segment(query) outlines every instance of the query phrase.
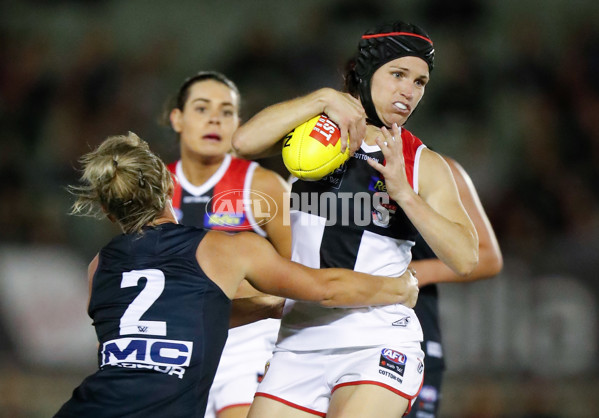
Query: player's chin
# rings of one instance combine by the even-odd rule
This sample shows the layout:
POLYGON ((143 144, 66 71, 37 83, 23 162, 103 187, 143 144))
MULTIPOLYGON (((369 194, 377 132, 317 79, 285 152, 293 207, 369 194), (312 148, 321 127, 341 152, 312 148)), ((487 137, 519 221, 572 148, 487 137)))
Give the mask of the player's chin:
POLYGON ((391 129, 394 123, 398 126, 401 126, 405 124, 411 113, 412 112, 406 112, 392 111, 378 116, 387 128, 391 129))
POLYGON ((227 153, 230 150, 221 144, 211 143, 213 144, 204 144, 196 150, 197 154, 201 155, 205 157, 215 157, 223 155, 227 153))
POLYGON ((230 147, 231 143, 231 140, 226 140, 222 138, 203 138, 201 142, 202 146, 213 148, 215 147, 220 148, 225 148, 230 147))

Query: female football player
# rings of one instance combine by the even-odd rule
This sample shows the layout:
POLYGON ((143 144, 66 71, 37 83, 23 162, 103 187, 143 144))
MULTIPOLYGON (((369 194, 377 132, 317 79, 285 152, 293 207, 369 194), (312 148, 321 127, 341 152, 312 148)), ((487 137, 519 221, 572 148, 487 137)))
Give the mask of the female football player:
POLYGON ((171 203, 174 188, 171 174, 163 163, 138 136, 130 133, 126 136, 108 137, 98 148, 82 157, 81 184, 69 188, 77 198, 72 209, 73 214, 104 214, 121 227, 123 233, 113 238, 94 258, 88 268, 90 294, 88 312, 93 322, 99 341, 98 354, 99 370, 84 380, 55 416, 60 417, 137 417, 200 418, 204 416, 208 394, 228 332, 231 301, 244 277, 258 290, 285 298, 314 301, 326 307, 402 303, 414 307, 418 293, 417 282, 410 272, 394 278, 368 275, 340 269, 311 269, 281 257, 267 240, 254 233, 231 234, 178 224, 171 203))
MULTIPOLYGON (((288 215, 284 208, 283 200, 289 188, 286 182, 276 173, 248 160, 237 158, 231 154, 232 137, 240 122, 240 93, 235 84, 223 74, 212 71, 202 71, 186 79, 179 88, 168 112, 169 122, 179 139, 180 159, 167 166, 176 177, 173 204, 179 222, 186 225, 233 232, 252 231, 268 239, 282 256, 290 258, 291 238, 288 215)), ((279 327, 279 319, 268 318, 231 329, 210 394, 206 418, 245 418, 252 402, 259 382, 263 375, 266 362, 271 357, 279 327)), ((247 301, 272 306, 273 315, 280 314, 283 300, 279 298, 264 298, 244 285, 236 296, 234 309, 247 301)))
MULTIPOLYGON (((403 126, 423 97, 434 63, 434 43, 420 27, 399 22, 366 32, 360 40, 354 63, 346 75, 348 94, 326 89, 266 108, 237 130, 232 144, 242 155, 253 156, 275 149, 279 140, 295 127, 318 114, 325 113, 340 126, 343 148, 348 145, 353 155, 344 166, 317 182, 295 181, 291 194, 331 198, 331 194, 337 195, 337 204, 323 205, 324 210, 314 211, 314 205, 301 206, 291 212, 292 232, 292 260, 314 267, 344 267, 367 273, 395 275, 408 269, 415 238, 420 234, 441 260, 460 276, 468 275, 478 263, 478 239, 476 230, 462 204, 449 166, 440 155, 432 151, 403 126), (352 209, 350 213, 326 213, 334 207, 352 209), (362 208, 366 192, 371 206, 362 208), (368 225, 356 221, 369 218, 368 225), (333 218, 347 222, 327 222, 333 218)), ((287 301, 274 354, 248 416, 255 418, 325 416, 329 418, 398 417, 409 410, 422 385, 423 375, 422 329, 413 310, 404 306, 328 310, 307 302, 287 301)))

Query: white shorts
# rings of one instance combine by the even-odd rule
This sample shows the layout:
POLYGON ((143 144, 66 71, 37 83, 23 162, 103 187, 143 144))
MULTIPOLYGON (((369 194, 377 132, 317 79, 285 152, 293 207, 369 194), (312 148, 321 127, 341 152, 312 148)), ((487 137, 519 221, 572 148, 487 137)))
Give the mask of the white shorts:
POLYGON ((206 409, 205 418, 215 418, 219 412, 230 407, 251 405, 257 388, 264 374, 265 366, 272 354, 280 320, 268 319, 230 330, 228 339, 221 357, 215 378, 210 390, 206 409))
POLYGON ((282 402, 289 406, 324 417, 327 411, 332 393, 338 388, 350 385, 371 384, 383 387, 410 401, 410 408, 422 387, 424 368, 424 354, 418 342, 370 347, 361 347, 295 352, 276 348, 264 378, 258 388, 256 396, 262 396, 282 402))

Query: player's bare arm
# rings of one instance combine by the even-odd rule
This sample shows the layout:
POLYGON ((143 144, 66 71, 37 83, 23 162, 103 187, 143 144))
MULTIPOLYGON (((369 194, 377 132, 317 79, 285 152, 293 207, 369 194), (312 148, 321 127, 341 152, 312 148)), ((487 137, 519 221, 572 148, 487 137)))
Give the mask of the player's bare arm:
POLYGON ((394 125, 390 133, 385 127, 381 130, 384 138, 378 137, 376 141, 385 156, 386 166, 369 160, 369 164, 383 175, 390 197, 398 203, 425 240, 439 258, 459 275, 466 275, 471 273, 478 263, 478 236, 475 228, 460 200, 457 188, 449 166, 440 155, 428 149, 423 150, 420 158, 418 194, 410 187, 406 178, 401 141, 393 140, 401 137, 398 127, 394 125))
MULTIPOLYGON (((250 189, 267 198, 252 200, 252 211, 257 222, 265 231, 268 239, 280 255, 289 259, 291 255, 291 235, 290 224, 284 202, 290 187, 279 174, 261 167, 257 167, 254 173, 250 189)), ((235 327, 267 318, 280 318, 285 299, 278 296, 269 295, 259 291, 249 284, 246 280, 242 280, 233 300, 230 326, 235 327)))
POLYGON ((300 124, 321 113, 326 113, 341 129, 342 146, 349 134, 351 141, 350 148, 353 152, 359 147, 364 136, 366 124, 364 111, 359 101, 350 95, 328 88, 324 88, 304 96, 270 106, 259 112, 234 132, 233 147, 238 154, 247 158, 257 158, 280 153, 281 146, 280 141, 292 130, 300 124))
POLYGON ((280 318, 282 314, 285 299, 277 296, 266 294, 257 290, 246 280, 242 280, 232 301, 230 320, 230 328, 248 324, 262 319, 271 318, 280 318))
MULTIPOLYGON (((256 220, 266 232, 268 239, 273 245, 280 255, 287 258, 291 258, 291 232, 289 216, 289 212, 286 208, 286 200, 290 191, 290 186, 282 177, 273 171, 258 167, 255 171, 252 182, 251 189, 267 197, 268 203, 274 203, 272 207, 257 206, 253 208, 253 213, 256 220)), ((255 203, 255 205, 264 205, 268 204, 259 199, 255 203)))
POLYGON ((503 266, 502 254, 496 236, 471 179, 464 169, 454 160, 445 156, 444 158, 450 167, 457 186, 462 203, 475 226, 479 240, 479 261, 476 267, 469 275, 459 276, 440 260, 436 259, 430 259, 413 261, 411 265, 417 272, 420 286, 433 283, 464 281, 473 281, 495 276, 500 272, 503 266))
POLYGON ((255 287, 264 292, 298 300, 302 300, 318 302, 324 306, 369 306, 393 304, 398 303, 411 304, 416 302, 417 292, 414 292, 414 285, 417 281, 408 270, 401 278, 373 276, 344 269, 314 269, 283 259, 276 254, 267 242, 256 237, 250 237, 254 242, 248 246, 252 261, 246 274, 247 280, 255 287))
POLYGON ((254 234, 245 232, 233 235, 210 231, 198 247, 197 257, 201 267, 210 278, 232 299, 235 295, 238 285, 244 277, 257 289, 263 292, 287 298, 317 302, 324 306, 371 306, 401 303, 411 307, 416 303, 418 291, 417 280, 408 270, 399 278, 368 275, 344 269, 312 269, 281 257, 268 241, 254 234), (217 259, 224 254, 235 254, 226 264, 217 259))

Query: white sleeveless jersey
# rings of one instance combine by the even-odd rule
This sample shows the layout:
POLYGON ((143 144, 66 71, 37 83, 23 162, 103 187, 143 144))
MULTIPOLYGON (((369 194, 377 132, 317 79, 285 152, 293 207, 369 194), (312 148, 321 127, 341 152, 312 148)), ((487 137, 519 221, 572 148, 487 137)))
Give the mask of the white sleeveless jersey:
MULTIPOLYGON (((316 182, 294 181, 291 198, 292 250, 292 260, 313 268, 340 267, 371 274, 389 276, 398 276, 404 273, 411 259, 411 251, 417 231, 397 203, 389 199, 383 177, 367 163, 366 159, 373 158, 384 164, 383 155, 378 146, 363 145, 348 162, 332 174, 316 182)), ((413 310, 400 304, 382 307, 354 308, 325 308, 313 303, 288 300, 285 307, 277 344, 280 348, 299 351, 347 347, 380 345, 393 341, 422 341, 422 331, 418 320, 413 310)), ((418 193, 418 168, 421 151, 426 146, 408 131, 402 128, 403 147, 407 178, 414 189, 418 193)))

